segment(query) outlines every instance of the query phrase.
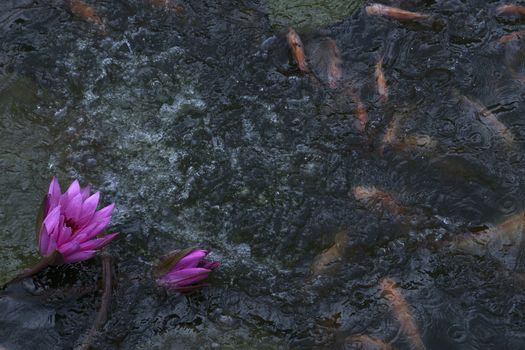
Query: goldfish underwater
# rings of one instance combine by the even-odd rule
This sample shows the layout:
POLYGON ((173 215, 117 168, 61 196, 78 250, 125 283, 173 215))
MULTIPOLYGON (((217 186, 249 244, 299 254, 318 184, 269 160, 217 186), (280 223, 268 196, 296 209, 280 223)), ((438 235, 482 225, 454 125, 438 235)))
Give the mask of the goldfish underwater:
POLYGON ((383 60, 381 57, 376 64, 375 69, 375 77, 377 89, 379 95, 381 99, 381 100, 386 101, 388 98, 388 90, 386 80, 382 66, 383 62, 383 60))
POLYGON ((514 15, 525 16, 525 6, 516 5, 510 4, 505 4, 503 5, 499 5, 496 9, 496 13, 499 14, 509 14, 514 15))
POLYGON ((355 199, 363 203, 367 207, 371 209, 377 209, 379 205, 379 207, 383 208, 392 213, 397 214, 401 214, 405 212, 406 208, 399 204, 390 193, 384 191, 377 188, 373 186, 355 186, 351 190, 355 199))
POLYGON ((66 4, 71 12, 76 16, 82 19, 95 25, 101 32, 105 32, 106 28, 103 19, 98 15, 93 7, 87 4, 81 0, 67 0, 66 4))
POLYGON ((425 20, 430 18, 430 16, 423 14, 418 13, 404 10, 397 8, 375 3, 366 7, 365 10, 368 15, 377 15, 384 16, 392 18, 403 21, 416 20, 425 20))
POLYGON ((339 260, 346 250, 346 246, 348 241, 348 237, 346 233, 340 232, 335 236, 333 245, 315 257, 310 269, 311 275, 315 277, 324 273, 336 267, 339 260))
POLYGON ((301 72, 305 73, 309 73, 310 69, 307 63, 303 44, 297 32, 293 28, 289 28, 287 35, 286 34, 288 44, 290 48, 293 57, 299 68, 301 72))
POLYGON ((480 102, 462 95, 463 101, 469 106, 475 109, 483 118, 481 118, 481 122, 485 124, 488 128, 492 129, 495 133, 501 137, 508 146, 513 146, 514 142, 514 137, 512 133, 492 112, 480 102))
POLYGON ((394 350, 394 347, 387 343, 379 339, 366 335, 353 335, 345 338, 345 349, 349 348, 349 349, 372 350, 394 350))
POLYGON ((383 278, 380 282, 380 287, 386 299, 390 302, 390 306, 395 317, 399 322, 401 331, 407 338, 410 344, 410 349, 420 350, 424 350, 425 348, 412 314, 409 305, 396 286, 395 282, 389 278, 383 278))

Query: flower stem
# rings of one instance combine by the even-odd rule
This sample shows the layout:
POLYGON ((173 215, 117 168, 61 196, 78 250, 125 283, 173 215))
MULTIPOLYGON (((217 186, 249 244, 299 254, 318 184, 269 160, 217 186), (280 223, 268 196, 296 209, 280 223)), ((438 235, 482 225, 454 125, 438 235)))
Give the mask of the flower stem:
POLYGON ((47 267, 52 263, 54 259, 54 255, 50 255, 52 256, 45 257, 41 259, 38 263, 31 267, 26 269, 16 276, 11 280, 4 285, 7 285, 13 283, 18 282, 24 279, 35 275, 47 267))
POLYGON ((111 256, 108 254, 103 254, 101 258, 102 258, 102 262, 103 282, 104 283, 103 290, 101 305, 97 314, 94 322, 89 332, 85 337, 83 341, 75 350, 88 350, 92 345, 98 332, 106 322, 111 298, 112 281, 111 260, 111 256))

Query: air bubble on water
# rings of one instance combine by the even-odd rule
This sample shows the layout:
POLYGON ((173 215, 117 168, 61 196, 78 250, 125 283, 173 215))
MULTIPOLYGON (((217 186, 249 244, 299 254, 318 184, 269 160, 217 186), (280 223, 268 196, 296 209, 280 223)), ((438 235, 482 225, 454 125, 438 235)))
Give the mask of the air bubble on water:
POLYGON ((249 258, 251 255, 251 247, 246 243, 242 243, 235 246, 236 255, 237 254, 242 257, 245 258, 249 258))
POLYGON ((67 107, 64 107, 58 110, 54 113, 54 117, 58 119, 61 119, 65 117, 67 113, 67 107))
POLYGON ((184 96, 178 95, 174 98, 173 104, 162 104, 159 110, 160 115, 162 119, 173 116, 177 117, 184 112, 192 109, 200 112, 204 110, 207 104, 201 99, 197 97, 195 98, 188 98, 184 96))
POLYGON ((100 97, 93 93, 93 92, 90 88, 89 90, 85 91, 84 96, 84 100, 85 98, 86 102, 92 102, 100 97))

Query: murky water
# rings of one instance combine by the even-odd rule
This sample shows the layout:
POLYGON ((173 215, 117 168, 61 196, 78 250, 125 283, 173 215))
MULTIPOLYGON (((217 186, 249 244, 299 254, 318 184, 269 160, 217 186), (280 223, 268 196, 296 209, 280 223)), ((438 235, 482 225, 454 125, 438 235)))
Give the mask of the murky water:
MULTIPOLYGON (((396 313, 396 305, 380 287, 384 277, 395 281, 426 349, 525 349, 525 293, 522 224, 500 225, 524 211, 525 70, 522 39, 498 43, 500 36, 525 28, 519 19, 495 15, 496 1, 394 1, 388 4, 432 15, 432 23, 405 23, 366 14, 362 6, 351 15, 301 25, 309 31, 299 30, 315 75, 300 73, 290 55, 282 25, 305 22, 303 18, 279 22, 294 15, 278 11, 277 2, 237 1, 143 1, 122 0, 90 1, 101 21, 85 21, 62 1, 13 0, 0 2, 0 229, 3 282, 37 259, 33 216, 54 173, 66 184, 74 177, 92 185, 118 206, 111 227, 122 234, 108 249, 114 257, 116 280, 109 319, 94 348, 147 349, 212 349, 357 348, 357 337, 371 336, 398 349, 416 349, 417 344, 396 313), (211 286, 191 296, 166 295, 152 284, 151 271, 155 260, 169 250, 195 245, 210 248, 223 263, 210 280, 211 286), (342 74, 338 87, 329 87, 323 75, 323 48, 331 37, 340 51, 342 74), (376 93, 374 67, 381 56, 389 93, 387 102, 376 93), (356 104, 349 90, 359 97, 369 118, 363 133, 356 128, 356 104), (396 142, 386 142, 385 134, 395 129, 396 142), (372 193, 384 194, 372 200, 360 197, 372 193), (468 243, 481 236, 488 239, 480 244, 468 243)), ((0 296, 0 346, 9 349, 72 348, 90 326, 99 302, 100 262, 50 268, 32 279, 7 287, 0 296)))
POLYGON ((277 28, 291 26, 305 30, 313 30, 321 26, 334 23, 342 20, 349 16, 362 5, 366 1, 360 0, 352 0, 348 1, 340 0, 269 0, 264 3, 272 27, 277 28))

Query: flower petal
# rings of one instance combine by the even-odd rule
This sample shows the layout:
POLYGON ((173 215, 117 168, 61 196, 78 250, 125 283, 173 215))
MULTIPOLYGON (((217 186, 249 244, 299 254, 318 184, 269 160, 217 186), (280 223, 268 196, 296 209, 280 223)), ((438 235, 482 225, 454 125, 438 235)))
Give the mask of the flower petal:
POLYGON ((182 269, 193 268, 197 267, 199 263, 208 253, 206 250, 193 250, 181 259, 179 261, 173 268, 171 271, 182 270, 182 269))
POLYGON ((208 277, 210 270, 201 268, 188 268, 190 269, 179 270, 171 272, 167 274, 161 278, 161 282, 168 284, 171 286, 185 286, 193 284, 198 282, 208 277))
POLYGON ((98 222, 94 222, 78 231, 75 238, 78 242, 84 242, 94 237, 104 230, 109 223, 109 222, 111 218, 107 217, 102 220, 98 222))
POLYGON ((90 195, 91 193, 91 187, 92 186, 88 185, 81 189, 82 198, 84 202, 90 195))
POLYGON ((73 263, 81 261, 87 260, 95 256, 96 252, 95 250, 91 250, 83 251, 81 250, 77 252, 67 256, 68 257, 64 257, 64 262, 69 263, 73 263))
POLYGON ((80 244, 80 249, 83 250, 97 250, 103 247, 111 242, 118 234, 119 233, 113 233, 103 236, 105 237, 89 240, 80 244))
POLYGON ((93 215, 92 222, 103 220, 105 218, 111 217, 113 209, 114 209, 115 205, 115 203, 113 203, 99 210, 93 215))
POLYGON ((60 201, 60 205, 62 205, 65 209, 68 205, 68 202, 73 198, 80 193, 80 186, 78 180, 74 180, 73 182, 65 193, 61 196, 60 201))
POLYGON ((59 246, 63 246, 63 245, 71 240, 72 232, 71 228, 67 227, 63 227, 59 230, 59 234, 57 238, 57 245, 59 246))
POLYGON ((79 192, 77 195, 70 199, 65 210, 65 212, 66 218, 72 220, 73 222, 77 222, 80 217, 80 215, 82 207, 82 196, 79 192))
POLYGON ((60 186, 56 177, 54 175, 53 178, 50 184, 48 192, 49 200, 49 208, 51 209, 58 205, 61 195, 61 191, 60 186))
POLYGON ((79 225, 82 226, 88 223, 94 214, 99 201, 100 196, 100 192, 96 192, 96 193, 89 197, 83 201, 82 206, 80 217, 78 221, 79 225))
POLYGON ((66 243, 60 246, 59 246, 57 250, 61 253, 65 260, 68 256, 79 251, 80 247, 79 243, 75 241, 70 241, 66 243))
POLYGON ((49 255, 56 247, 56 242, 50 238, 45 225, 42 225, 39 236, 39 250, 41 255, 45 257, 49 255))
POLYGON ((68 198, 72 198, 78 194, 80 193, 80 185, 78 181, 79 180, 74 180, 66 192, 66 193, 68 196, 68 198))
POLYGON ((91 232, 98 226, 98 223, 92 222, 88 224, 89 225, 83 227, 77 231, 75 235, 75 239, 80 242, 82 242, 87 239, 89 239, 88 237, 91 232), (84 237, 84 239, 80 239, 80 237, 84 237))
POLYGON ((221 263, 218 261, 202 261, 198 264, 198 268, 199 267, 211 270, 219 266, 220 266, 221 263))
POLYGON ((53 234, 60 220, 60 216, 61 206, 59 205, 53 209, 46 217, 43 222, 43 225, 46 226, 46 229, 49 235, 53 234))

